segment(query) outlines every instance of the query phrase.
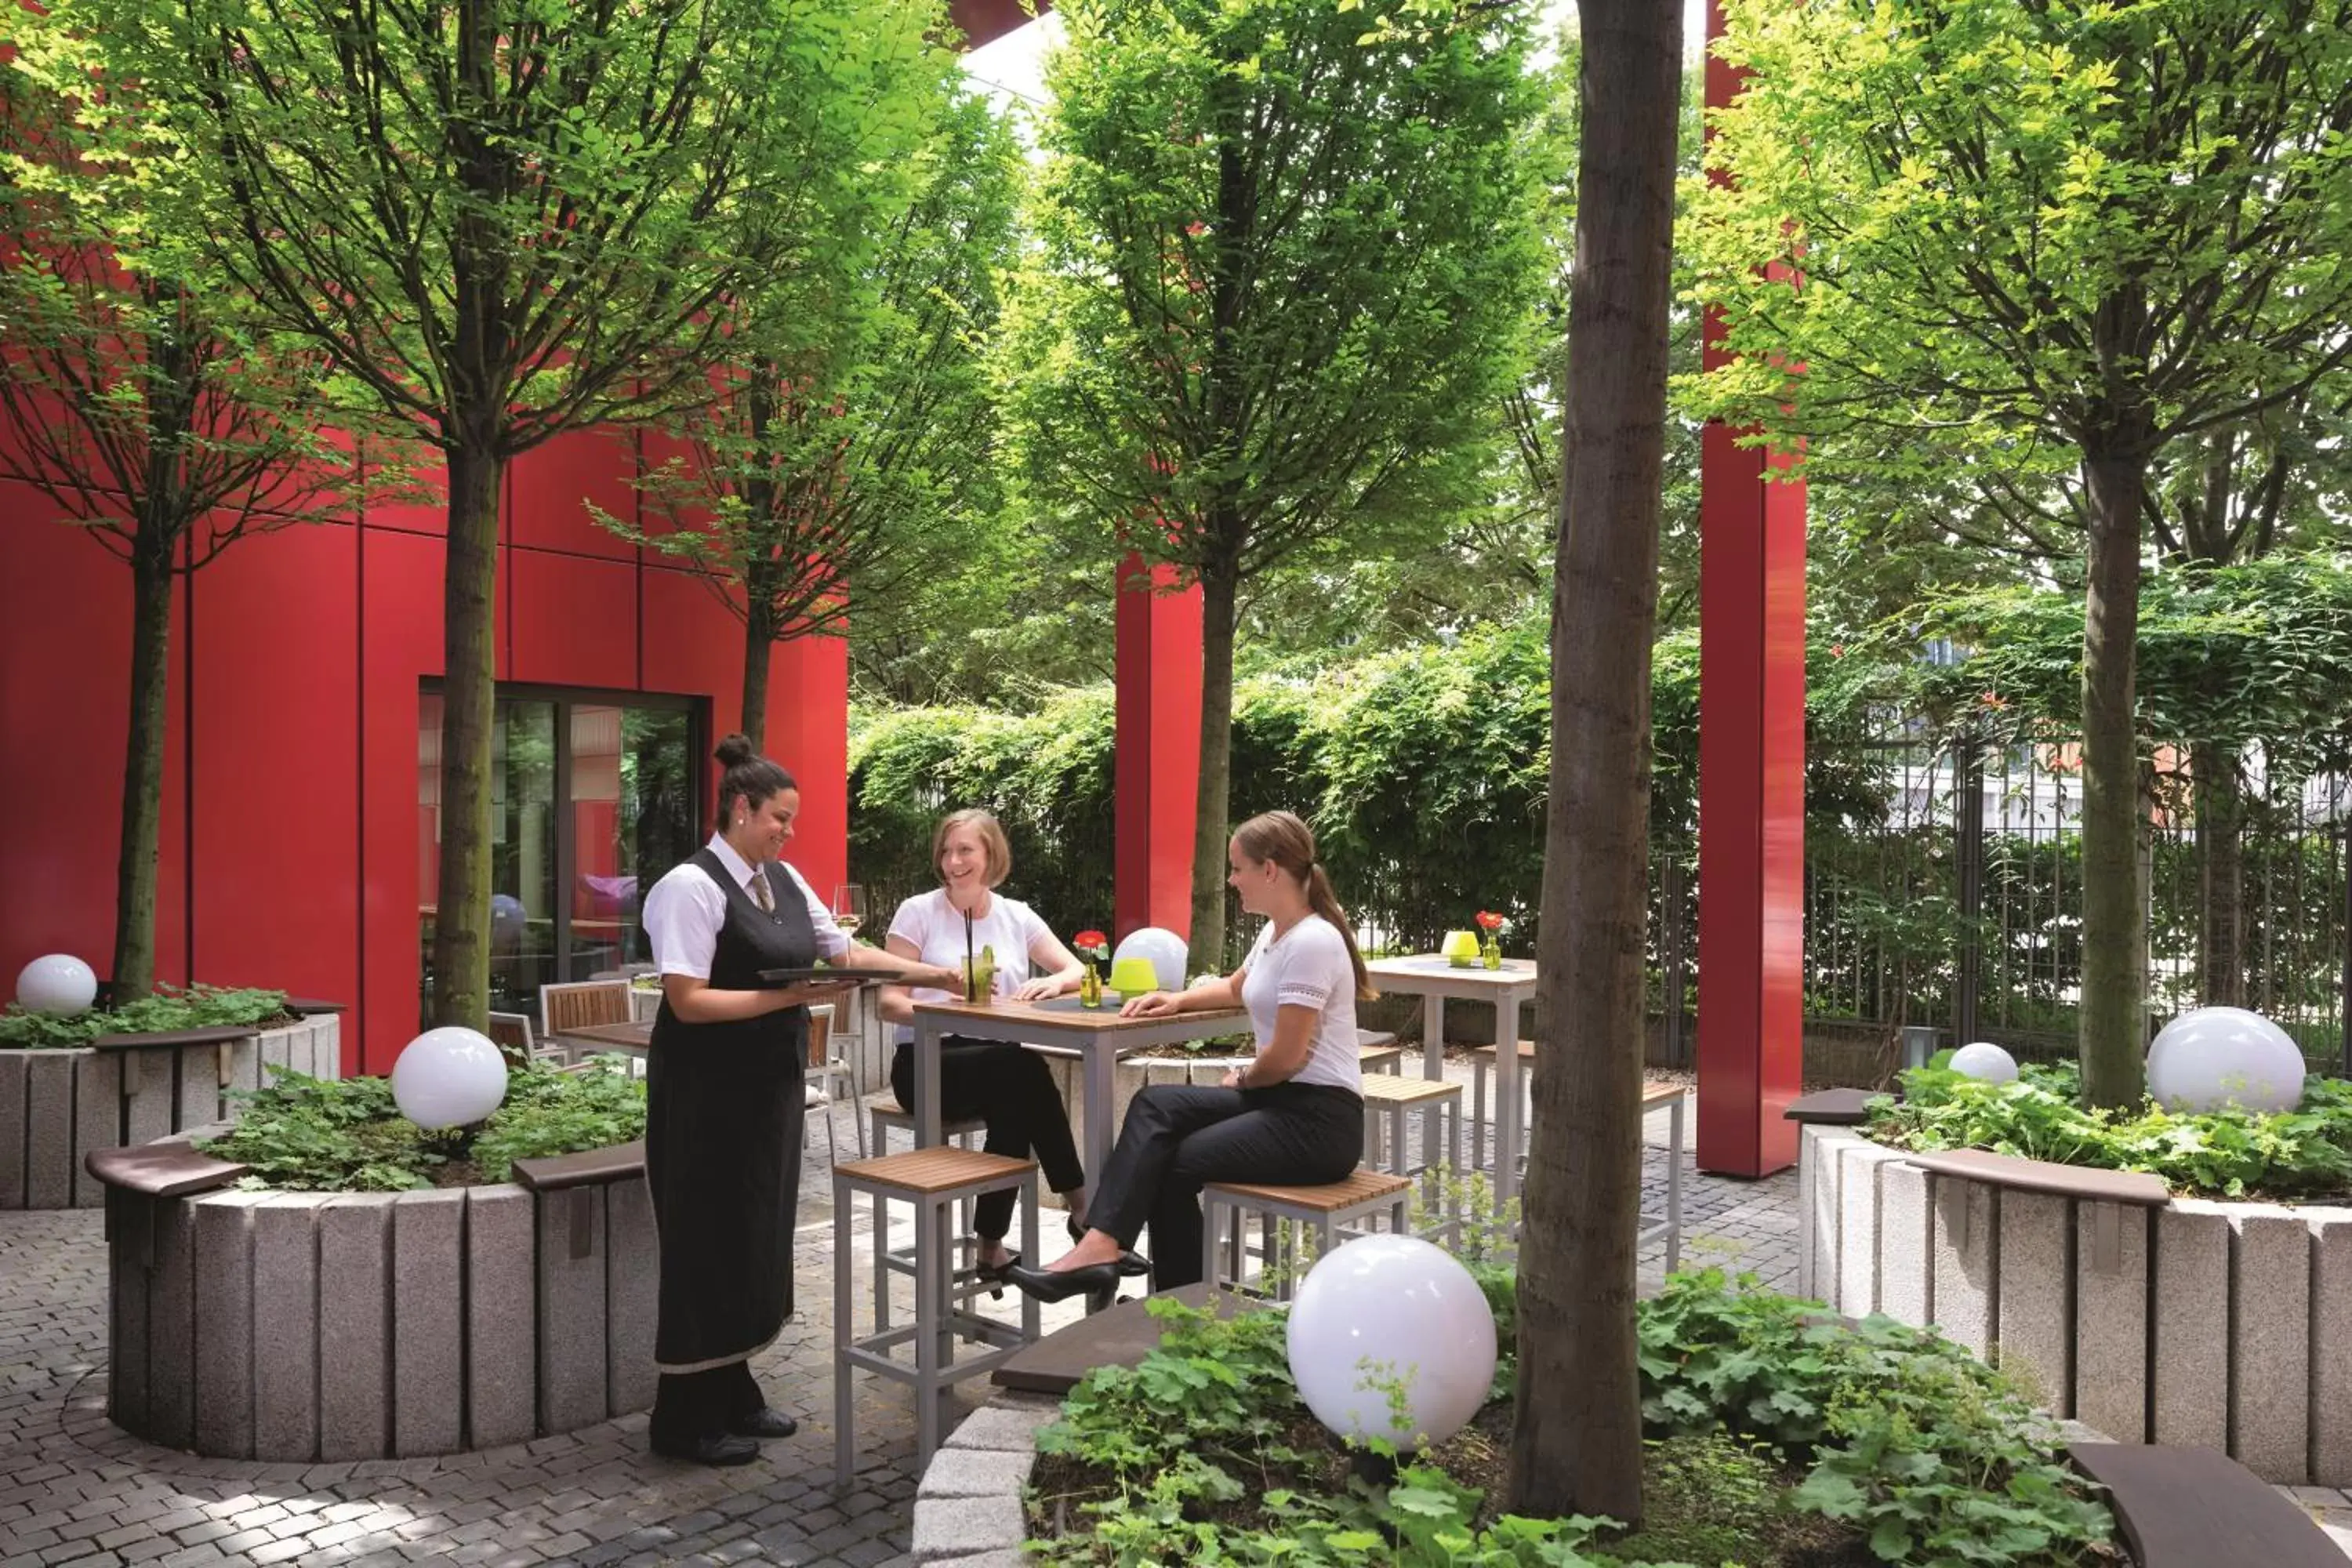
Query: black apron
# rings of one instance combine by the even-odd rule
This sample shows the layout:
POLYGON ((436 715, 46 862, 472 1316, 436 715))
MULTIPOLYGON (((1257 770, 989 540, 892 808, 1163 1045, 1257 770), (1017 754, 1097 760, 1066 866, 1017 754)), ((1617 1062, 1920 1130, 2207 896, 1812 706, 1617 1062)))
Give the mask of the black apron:
MULTIPOLYGON (((656 1361, 663 1373, 686 1373, 744 1360, 773 1342, 793 1308, 792 1253, 800 1176, 808 1014, 798 1006, 730 1024, 681 1022, 664 1001, 653 1027, 647 1059, 646 1173, 658 1232, 659 1283, 656 1361)), ((719 990, 761 990, 761 969, 809 966, 816 958, 815 933, 804 899, 792 877, 775 866, 763 867, 776 905, 773 914, 762 910, 707 846, 691 858, 725 893, 727 911, 712 959, 709 985, 719 990)))

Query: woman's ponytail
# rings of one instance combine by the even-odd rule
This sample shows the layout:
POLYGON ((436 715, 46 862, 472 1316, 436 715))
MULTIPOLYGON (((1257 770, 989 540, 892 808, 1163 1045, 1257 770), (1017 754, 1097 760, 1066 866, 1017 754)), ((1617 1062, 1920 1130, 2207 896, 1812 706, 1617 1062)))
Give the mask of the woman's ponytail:
POLYGON ((1379 994, 1372 984, 1345 910, 1338 899, 1320 860, 1310 863, 1306 888, 1310 909, 1338 931, 1345 944, 1353 970, 1359 1001, 1375 1000, 1379 994))

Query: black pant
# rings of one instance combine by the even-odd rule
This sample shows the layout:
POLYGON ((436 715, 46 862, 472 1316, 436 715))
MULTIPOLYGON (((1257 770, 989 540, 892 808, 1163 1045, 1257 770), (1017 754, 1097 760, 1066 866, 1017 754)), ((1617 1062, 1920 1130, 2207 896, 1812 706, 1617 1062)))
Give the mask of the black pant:
MULTIPOLYGON (((986 1123, 985 1152, 1015 1159, 1036 1158, 1050 1189, 1065 1193, 1085 1186, 1085 1174, 1060 1092, 1044 1058, 1017 1044, 950 1037, 942 1040, 940 1071, 941 1122, 979 1118, 986 1123)), ((1002 1240, 1009 1231, 1018 1193, 1008 1189, 984 1194, 974 1205, 974 1231, 984 1239, 1002 1240)), ((898 1045, 890 1068, 893 1092, 910 1113, 917 1112, 912 1043, 898 1045)))
POLYGON ((765 1398, 749 1370, 748 1361, 737 1361, 693 1373, 661 1373, 649 1426, 649 1439, 656 1445, 674 1447, 688 1446, 701 1438, 724 1435, 739 1421, 766 1407, 765 1398))
POLYGON ((1154 1289, 1165 1291, 1202 1279, 1203 1219, 1198 1196, 1210 1181, 1317 1184, 1340 1181, 1357 1170, 1363 1148, 1363 1103, 1360 1094, 1336 1086, 1286 1083, 1248 1090, 1155 1084, 1139 1090, 1129 1110, 1089 1212, 1091 1227, 1110 1233, 1123 1247, 1133 1247, 1147 1220, 1150 1227, 1154 1289))

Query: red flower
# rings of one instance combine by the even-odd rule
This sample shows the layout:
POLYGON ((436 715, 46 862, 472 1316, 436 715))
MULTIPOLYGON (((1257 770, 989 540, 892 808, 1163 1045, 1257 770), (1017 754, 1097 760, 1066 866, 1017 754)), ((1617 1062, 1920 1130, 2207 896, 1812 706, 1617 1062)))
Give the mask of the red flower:
POLYGON ((1475 916, 1475 923, 1484 930, 1493 931, 1499 930, 1505 922, 1506 917, 1499 913, 1481 910, 1475 916))
POLYGON ((1081 955, 1100 957, 1107 952, 1108 945, 1107 937, 1100 931, 1088 930, 1078 932, 1073 940, 1073 946, 1081 955))

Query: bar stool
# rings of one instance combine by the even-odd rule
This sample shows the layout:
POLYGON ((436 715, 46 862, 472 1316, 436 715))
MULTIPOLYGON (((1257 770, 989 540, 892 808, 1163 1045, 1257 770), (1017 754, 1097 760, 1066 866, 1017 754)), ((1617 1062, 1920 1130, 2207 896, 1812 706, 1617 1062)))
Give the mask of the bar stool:
POLYGON ((835 1223, 835 1484, 845 1488, 855 1467, 853 1376, 859 1368, 911 1384, 916 1394, 919 1437, 918 1469, 926 1465, 940 1441, 940 1398, 954 1384, 992 1371, 1039 1337, 1038 1303, 1023 1292, 1020 1328, 961 1310, 953 1295, 959 1281, 949 1255, 947 1228, 950 1205, 1001 1190, 1019 1191, 1026 1234, 1035 1234, 1038 1222, 1037 1163, 943 1146, 836 1165, 834 1173, 835 1223), (853 1206, 860 1194, 872 1198, 872 1227, 877 1237, 887 1237, 889 1202, 907 1202, 916 1209, 914 1321, 895 1328, 879 1320, 872 1332, 861 1337, 853 1333, 853 1206), (954 1341, 959 1336, 995 1347, 965 1360, 954 1359, 954 1341), (902 1343, 914 1346, 911 1366, 891 1354, 902 1343))
MULTIPOLYGON (((1242 1285, 1244 1232, 1250 1211, 1260 1215, 1265 1268, 1272 1272, 1277 1266, 1276 1226, 1293 1221, 1314 1235, 1318 1258, 1327 1252, 1343 1237, 1364 1227, 1384 1209, 1389 1214, 1389 1230, 1406 1235, 1412 1181, 1406 1176, 1361 1168, 1341 1182, 1320 1185, 1213 1183, 1204 1186, 1203 1279, 1213 1288, 1222 1283, 1242 1285), (1229 1213, 1233 1220, 1229 1272, 1220 1270, 1223 1217, 1229 1213)), ((1294 1281, 1276 1278, 1275 1294, 1287 1300, 1294 1281)))
POLYGON ((1394 1033, 1359 1028, 1356 1033, 1360 1068, 1365 1073, 1377 1072, 1393 1074, 1402 1072, 1402 1047, 1397 1044, 1394 1033))
MULTIPOLYGON (((890 1277, 893 1273, 912 1277, 917 1273, 915 1247, 889 1247, 886 1226, 877 1226, 874 1232, 874 1302, 877 1325, 888 1326, 890 1277)), ((876 1157, 888 1156, 887 1131, 894 1128, 904 1131, 911 1146, 916 1136, 913 1118, 892 1097, 883 1096, 867 1102, 872 1140, 870 1144, 876 1157)), ((943 1122, 942 1132, 947 1143, 969 1150, 973 1148, 973 1139, 985 1137, 986 1123, 978 1118, 943 1122)), ((959 1205, 957 1223, 959 1234, 970 1232, 971 1226, 971 1205, 959 1205)))
MULTIPOLYGON (((1473 1160, 1479 1170, 1489 1169, 1488 1143, 1495 1134, 1486 1116, 1488 1075, 1496 1067, 1499 1048, 1495 1046, 1477 1047, 1472 1054, 1474 1079, 1472 1121, 1473 1160)), ((1519 1118, 1517 1143, 1521 1166, 1525 1164, 1532 1096, 1531 1077, 1535 1054, 1534 1042, 1523 1040, 1517 1044, 1517 1069, 1522 1076, 1517 1100, 1519 1118)))
POLYGON ((1362 1089, 1366 1113, 1366 1165, 1405 1177, 1422 1177, 1428 1198, 1444 1217, 1428 1228, 1458 1244, 1460 1230, 1459 1205, 1448 1200, 1439 1178, 1441 1163, 1459 1180, 1463 1175, 1462 1087, 1459 1083, 1375 1074, 1364 1077, 1362 1089), (1406 1118, 1417 1113, 1421 1123, 1421 1160, 1412 1161, 1406 1118), (1439 1159, 1442 1136, 1444 1157, 1439 1159))

